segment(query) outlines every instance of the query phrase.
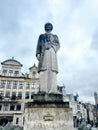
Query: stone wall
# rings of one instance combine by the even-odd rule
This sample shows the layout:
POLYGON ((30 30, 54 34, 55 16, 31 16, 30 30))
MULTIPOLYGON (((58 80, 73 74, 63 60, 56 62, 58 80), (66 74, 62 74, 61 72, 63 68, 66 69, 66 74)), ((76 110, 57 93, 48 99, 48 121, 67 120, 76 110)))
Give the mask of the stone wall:
POLYGON ((25 117, 24 130, 73 130, 73 122, 72 109, 68 108, 38 108, 34 107, 36 108, 30 107, 32 108, 26 108, 25 111, 25 117))

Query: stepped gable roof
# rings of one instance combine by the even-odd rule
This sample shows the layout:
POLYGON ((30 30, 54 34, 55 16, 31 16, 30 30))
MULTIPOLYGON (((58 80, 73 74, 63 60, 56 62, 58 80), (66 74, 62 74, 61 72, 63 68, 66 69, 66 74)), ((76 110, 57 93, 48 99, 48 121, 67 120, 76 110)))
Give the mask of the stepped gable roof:
POLYGON ((12 57, 12 59, 10 59, 6 60, 1 63, 2 65, 6 65, 19 66, 23 66, 20 62, 16 60, 12 57))

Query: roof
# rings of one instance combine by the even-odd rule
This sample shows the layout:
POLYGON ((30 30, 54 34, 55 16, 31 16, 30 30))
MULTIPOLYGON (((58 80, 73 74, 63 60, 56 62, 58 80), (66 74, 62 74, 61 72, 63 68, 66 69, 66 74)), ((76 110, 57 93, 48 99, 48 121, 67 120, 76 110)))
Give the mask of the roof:
POLYGON ((13 58, 11 59, 6 60, 1 63, 3 65, 8 65, 19 66, 23 66, 21 63, 13 58))

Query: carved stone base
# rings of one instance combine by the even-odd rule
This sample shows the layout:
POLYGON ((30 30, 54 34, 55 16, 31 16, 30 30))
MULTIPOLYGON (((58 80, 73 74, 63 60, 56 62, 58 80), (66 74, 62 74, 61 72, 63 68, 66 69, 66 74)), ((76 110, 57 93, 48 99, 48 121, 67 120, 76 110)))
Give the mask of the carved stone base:
MULTIPOLYGON (((74 130, 73 125, 73 119, 72 110, 73 109, 69 108, 69 103, 67 102, 59 101, 61 100, 52 101, 48 98, 49 100, 46 101, 40 100, 39 101, 37 100, 36 101, 27 103, 25 109, 25 117, 24 130, 74 130)), ((44 97, 43 97, 44 99, 46 98, 44 97)), ((57 99, 56 96, 55 99, 57 99)), ((38 99, 40 98, 36 98, 38 99)))

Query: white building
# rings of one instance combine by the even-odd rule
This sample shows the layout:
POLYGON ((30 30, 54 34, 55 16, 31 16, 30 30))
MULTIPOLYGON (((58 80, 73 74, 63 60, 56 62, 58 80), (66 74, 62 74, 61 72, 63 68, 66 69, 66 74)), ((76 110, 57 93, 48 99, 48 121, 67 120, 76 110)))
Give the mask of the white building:
POLYGON ((74 96, 73 94, 66 94, 66 101, 68 101, 71 108, 72 108, 73 112, 73 113, 74 127, 78 127, 83 119, 84 120, 86 121, 87 119, 87 112, 84 104, 80 102, 79 103, 78 96, 79 95, 74 96))
POLYGON ((11 59, 6 60, 0 64, 2 65, 0 72, 0 125, 1 125, 8 122, 8 121, 12 122, 13 125, 18 125, 23 126, 24 120, 24 114, 25 102, 32 101, 33 101, 33 94, 38 92, 39 90, 39 77, 37 71, 37 66, 36 68, 35 64, 30 68, 29 69, 29 74, 25 74, 25 75, 21 72, 22 64, 18 61, 13 58, 11 59))

